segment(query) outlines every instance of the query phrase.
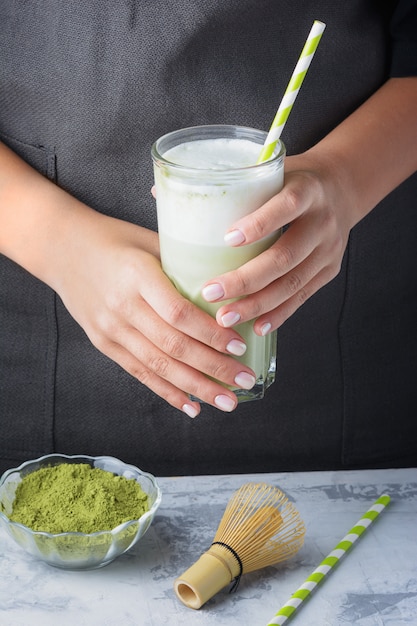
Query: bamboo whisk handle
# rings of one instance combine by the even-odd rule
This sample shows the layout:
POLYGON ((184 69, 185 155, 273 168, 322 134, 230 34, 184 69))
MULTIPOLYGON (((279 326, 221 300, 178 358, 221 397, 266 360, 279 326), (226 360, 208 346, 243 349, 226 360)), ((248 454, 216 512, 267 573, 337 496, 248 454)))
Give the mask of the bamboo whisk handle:
POLYGON ((218 546, 213 544, 208 551, 203 554, 185 573, 174 581, 174 589, 179 599, 187 606, 194 609, 198 609, 234 579, 241 575, 242 571, 242 566, 231 552, 220 544, 218 546))

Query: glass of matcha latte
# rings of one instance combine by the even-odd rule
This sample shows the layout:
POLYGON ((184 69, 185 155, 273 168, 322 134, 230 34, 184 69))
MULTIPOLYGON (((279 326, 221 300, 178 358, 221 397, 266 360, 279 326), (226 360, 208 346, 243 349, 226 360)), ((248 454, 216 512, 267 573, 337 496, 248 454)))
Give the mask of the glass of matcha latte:
MULTIPOLYGON (((254 211, 279 191, 283 187, 285 146, 278 140, 275 152, 268 161, 256 164, 267 134, 255 129, 231 125, 207 125, 176 130, 159 138, 152 147, 156 193, 158 225, 162 268, 182 295, 214 317, 217 311, 226 302, 208 303, 201 295, 203 284, 221 274, 236 269, 271 246, 282 233, 278 231, 255 243, 236 247, 227 246, 224 239, 227 230, 240 218, 254 211)), ((275 381, 277 331, 264 336, 255 335, 252 321, 236 325, 235 330, 241 335, 247 346, 245 354, 237 359, 253 369, 256 375, 256 383, 251 390, 232 388, 240 402, 264 397, 266 389, 275 381)))

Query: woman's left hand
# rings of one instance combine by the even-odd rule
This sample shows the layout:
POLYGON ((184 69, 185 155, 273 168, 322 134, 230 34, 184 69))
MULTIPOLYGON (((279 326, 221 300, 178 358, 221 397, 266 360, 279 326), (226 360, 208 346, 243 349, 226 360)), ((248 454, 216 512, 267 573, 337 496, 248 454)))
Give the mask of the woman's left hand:
POLYGON ((340 269, 350 230, 354 224, 349 195, 339 179, 337 168, 330 162, 316 160, 307 154, 287 157, 284 188, 280 192, 255 212, 236 222, 226 238, 230 245, 244 245, 258 240, 288 224, 287 229, 269 249, 237 269, 214 278, 205 285, 202 292, 206 300, 218 302, 231 299, 238 299, 219 308, 216 318, 220 326, 227 327, 255 318, 254 329, 258 335, 264 335, 282 325, 306 300, 337 275, 340 269))

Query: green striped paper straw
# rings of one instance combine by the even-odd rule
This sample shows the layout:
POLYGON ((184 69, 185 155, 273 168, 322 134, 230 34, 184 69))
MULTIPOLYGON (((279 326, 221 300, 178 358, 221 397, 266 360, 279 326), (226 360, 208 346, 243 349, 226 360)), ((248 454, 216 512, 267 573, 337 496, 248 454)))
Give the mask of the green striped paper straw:
POLYGON ((284 95, 272 124, 257 162, 260 163, 269 159, 272 155, 282 131, 292 109, 294 103, 318 45, 326 25, 322 21, 315 20, 311 29, 284 95))
POLYGON ((338 544, 334 549, 321 563, 274 616, 267 626, 280 626, 293 616, 304 600, 306 600, 317 586, 351 548, 357 539, 359 538, 390 502, 390 495, 382 494, 343 539, 338 544))

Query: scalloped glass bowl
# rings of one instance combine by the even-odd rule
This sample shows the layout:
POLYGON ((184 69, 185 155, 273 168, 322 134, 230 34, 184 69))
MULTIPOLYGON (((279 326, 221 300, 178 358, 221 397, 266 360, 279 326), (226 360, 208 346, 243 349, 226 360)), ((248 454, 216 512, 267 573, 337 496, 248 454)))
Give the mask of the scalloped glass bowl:
POLYGON ((161 501, 161 491, 155 477, 151 474, 110 456, 93 457, 84 455, 69 456, 60 454, 51 454, 25 462, 18 467, 7 470, 0 479, 0 523, 14 541, 33 556, 55 567, 76 570, 95 569, 106 565, 128 550, 141 539, 151 524, 161 501), (56 465, 62 463, 87 463, 93 467, 102 469, 129 479, 135 479, 148 496, 149 510, 138 519, 128 521, 109 531, 102 531, 89 534, 73 532, 53 534, 33 530, 19 523, 13 522, 7 516, 11 514, 16 489, 23 476, 42 467, 56 465))

